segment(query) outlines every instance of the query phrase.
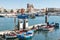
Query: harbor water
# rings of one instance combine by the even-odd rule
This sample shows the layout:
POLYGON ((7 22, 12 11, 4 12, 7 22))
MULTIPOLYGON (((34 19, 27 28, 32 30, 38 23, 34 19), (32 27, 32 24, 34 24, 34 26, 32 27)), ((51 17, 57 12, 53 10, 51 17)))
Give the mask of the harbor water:
MULTIPOLYGON (((37 31, 35 32, 33 37, 29 39, 25 39, 28 40, 60 40, 60 28, 56 29, 50 32, 51 31, 37 31)), ((14 18, 8 18, 0 17, 0 31, 9 30, 14 30, 14 18)), ((39 16, 41 17, 37 17, 34 19, 28 19, 29 23, 29 26, 41 23, 42 23, 46 22, 43 20, 45 20, 45 16, 39 16)), ((60 25, 60 16, 48 16, 48 21, 51 25, 52 22, 57 23, 59 23, 60 25)), ((16 24, 17 26, 18 19, 17 17, 16 20, 16 24)), ((10 40, 20 40, 16 38, 17 39, 7 39, 10 40)))

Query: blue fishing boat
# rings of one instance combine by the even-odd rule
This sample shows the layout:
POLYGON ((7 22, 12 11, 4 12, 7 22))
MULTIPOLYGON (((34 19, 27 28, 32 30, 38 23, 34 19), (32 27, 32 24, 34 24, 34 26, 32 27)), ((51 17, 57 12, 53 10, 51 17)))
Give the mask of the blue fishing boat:
POLYGON ((21 33, 23 34, 17 34, 17 37, 20 38, 24 39, 25 38, 31 38, 33 36, 34 30, 29 30, 31 31, 23 32, 21 33))
POLYGON ((26 33, 24 36, 25 38, 29 38, 33 37, 34 31, 35 30, 31 30, 27 32, 26 33))
POLYGON ((17 37, 15 32, 9 32, 11 33, 4 34, 4 35, 6 39, 9 38, 16 38, 17 37))
POLYGON ((17 38, 19 38, 24 39, 24 35, 22 34, 17 34, 17 38))

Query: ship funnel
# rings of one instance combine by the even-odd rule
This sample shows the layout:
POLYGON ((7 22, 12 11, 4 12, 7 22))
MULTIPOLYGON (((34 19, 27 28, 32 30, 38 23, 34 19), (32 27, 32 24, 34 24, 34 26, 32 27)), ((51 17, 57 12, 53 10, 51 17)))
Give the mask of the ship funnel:
POLYGON ((24 19, 23 29, 27 29, 28 27, 28 19, 24 19))
POLYGON ((21 29, 23 29, 23 20, 22 19, 18 19, 19 25, 18 24, 19 28, 18 26, 19 31, 21 29))

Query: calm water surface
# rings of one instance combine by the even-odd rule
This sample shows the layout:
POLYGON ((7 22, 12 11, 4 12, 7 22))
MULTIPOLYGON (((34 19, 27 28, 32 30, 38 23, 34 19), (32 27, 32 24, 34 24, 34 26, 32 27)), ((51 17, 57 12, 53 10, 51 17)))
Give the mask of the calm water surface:
MULTIPOLYGON (((45 31, 36 31, 33 37, 29 39, 25 39, 28 40, 59 40, 60 38, 60 28, 58 29, 56 29, 51 32, 45 31)), ((14 28, 14 18, 0 18, 0 31, 7 30, 13 30, 14 28)), ((40 23, 44 23, 44 19, 45 21, 44 17, 45 19, 44 15, 43 17, 36 17, 35 19, 31 19, 27 20, 29 21, 29 26, 32 25, 39 24, 40 23)), ((48 20, 51 25, 52 22, 56 22, 60 24, 60 16, 48 16, 48 20)), ((19 40, 17 38, 15 39, 8 39, 11 40, 19 40)), ((16 20, 16 25, 18 21, 19 20, 16 20)), ((17 19, 17 18, 16 17, 16 19, 17 19)))

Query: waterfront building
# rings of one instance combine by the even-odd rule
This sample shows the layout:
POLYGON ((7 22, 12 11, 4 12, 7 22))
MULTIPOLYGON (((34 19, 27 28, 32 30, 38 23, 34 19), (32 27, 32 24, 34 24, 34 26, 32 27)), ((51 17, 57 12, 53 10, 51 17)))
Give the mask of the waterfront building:
POLYGON ((45 13, 45 9, 44 8, 40 10, 42 13, 45 13))
POLYGON ((40 12, 40 9, 38 9, 34 8, 33 4, 29 4, 28 2, 27 7, 27 13, 31 13, 29 14, 34 13, 40 12))
POLYGON ((27 8, 31 7, 34 8, 33 4, 31 4, 27 3, 27 8))
POLYGON ((34 7, 33 4, 27 4, 27 13, 32 13, 34 11, 34 7))
POLYGON ((48 11, 51 12, 60 12, 60 8, 48 8, 48 11))
POLYGON ((2 7, 0 7, 1 13, 4 13, 4 8, 2 7))
POLYGON ((16 13, 17 13, 17 9, 14 9, 13 12, 16 13))
POLYGON ((35 9, 34 7, 34 12, 40 12, 40 9, 35 9))
POLYGON ((30 4, 28 2, 27 4, 27 8, 29 8, 30 4))

